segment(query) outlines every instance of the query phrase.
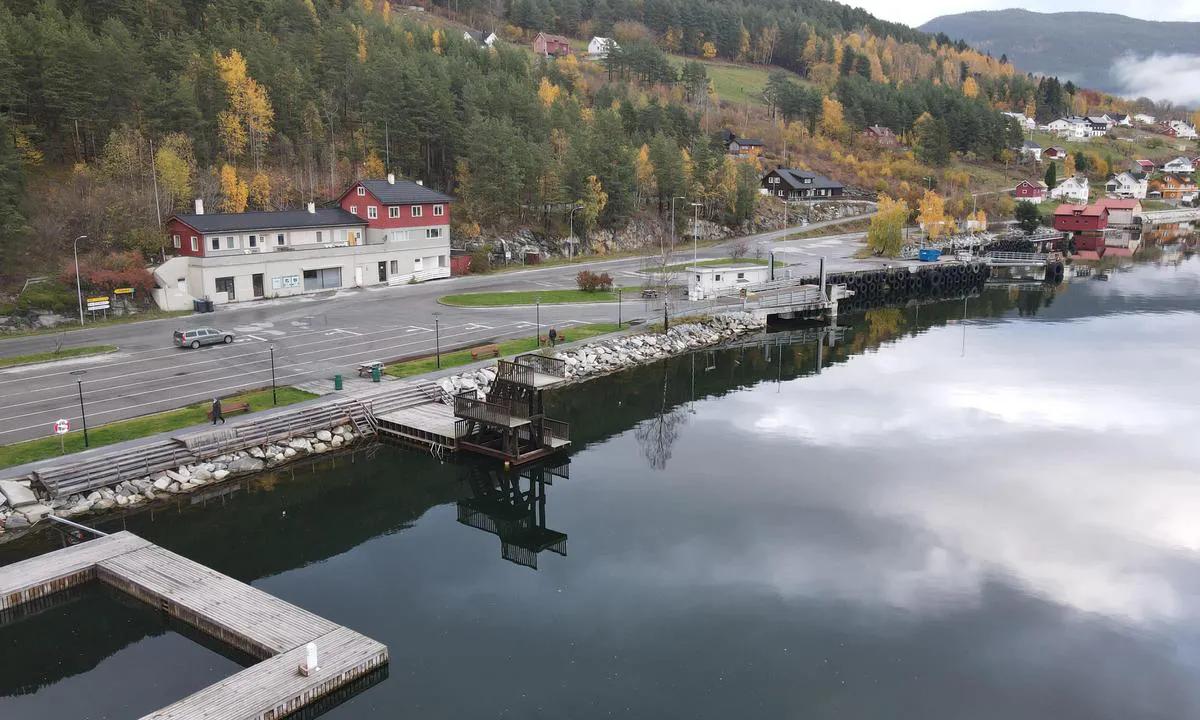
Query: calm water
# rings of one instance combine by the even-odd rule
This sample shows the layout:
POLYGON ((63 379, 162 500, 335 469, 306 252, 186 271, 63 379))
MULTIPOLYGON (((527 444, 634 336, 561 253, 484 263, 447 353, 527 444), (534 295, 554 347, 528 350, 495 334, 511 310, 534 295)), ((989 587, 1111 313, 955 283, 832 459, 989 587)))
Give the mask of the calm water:
MULTIPOLYGON (((325 718, 825 718, 1130 720, 1200 718, 1200 477, 1200 387, 1200 262, 1199 258, 1172 267, 1141 266, 1105 281, 1077 281, 1053 292, 997 290, 975 299, 847 318, 848 334, 819 353, 814 342, 700 353, 573 389, 555 398, 556 415, 571 420, 577 444, 566 472, 536 494, 530 509, 547 532, 495 535, 469 525, 509 528, 523 513, 471 488, 488 465, 442 463, 397 448, 272 474, 205 502, 125 519, 128 529, 390 645, 390 677, 331 711, 325 718), (519 547, 558 540, 564 533, 566 556, 519 547)), ((0 627, 0 719, 137 717, 233 671, 245 660, 168 625, 157 615, 110 593, 90 592, 36 616, 0 627)), ((56 542, 49 533, 32 546, 0 550, 0 564, 56 542)))

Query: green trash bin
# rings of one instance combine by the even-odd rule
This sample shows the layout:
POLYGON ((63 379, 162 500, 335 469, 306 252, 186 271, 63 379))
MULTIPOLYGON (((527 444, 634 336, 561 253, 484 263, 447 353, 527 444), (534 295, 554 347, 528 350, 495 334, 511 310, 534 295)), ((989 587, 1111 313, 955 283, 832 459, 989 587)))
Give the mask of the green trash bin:
POLYGON ((334 390, 339 391, 343 389, 343 379, 341 374, 336 374, 334 377, 334 390))
POLYGON ((373 382, 377 383, 381 381, 382 369, 380 365, 376 365, 372 367, 371 374, 373 382))

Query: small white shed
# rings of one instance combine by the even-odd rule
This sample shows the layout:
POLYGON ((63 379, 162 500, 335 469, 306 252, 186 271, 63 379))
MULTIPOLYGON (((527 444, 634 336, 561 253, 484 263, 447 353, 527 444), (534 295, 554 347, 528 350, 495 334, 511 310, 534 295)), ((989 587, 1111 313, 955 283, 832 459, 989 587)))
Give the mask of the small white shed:
POLYGON ((769 267, 750 263, 733 263, 722 266, 694 266, 687 269, 689 276, 689 300, 700 300, 735 293, 741 288, 754 284, 765 282, 769 279, 769 267))

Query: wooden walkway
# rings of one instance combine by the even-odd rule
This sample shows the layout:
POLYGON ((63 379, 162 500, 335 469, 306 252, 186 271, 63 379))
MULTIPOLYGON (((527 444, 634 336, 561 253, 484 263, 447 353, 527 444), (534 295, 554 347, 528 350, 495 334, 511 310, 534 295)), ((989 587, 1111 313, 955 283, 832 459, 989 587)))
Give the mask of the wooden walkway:
POLYGON ((281 718, 386 665, 389 653, 384 645, 124 531, 0 568, 0 612, 93 580, 105 582, 259 659, 263 661, 150 715, 146 719, 181 719, 228 720, 281 718), (308 642, 317 644, 320 670, 305 677, 298 672, 308 642))
POLYGON ((441 402, 431 401, 424 404, 411 406, 376 415, 376 421, 380 434, 404 441, 413 442, 421 445, 439 447, 450 452, 457 448, 458 434, 456 427, 457 420, 451 407, 441 402))

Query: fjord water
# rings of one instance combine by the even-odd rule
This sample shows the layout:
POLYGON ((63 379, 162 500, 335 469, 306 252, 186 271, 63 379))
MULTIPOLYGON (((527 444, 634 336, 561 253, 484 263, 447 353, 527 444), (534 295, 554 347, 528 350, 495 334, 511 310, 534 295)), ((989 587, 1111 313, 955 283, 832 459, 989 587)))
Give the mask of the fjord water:
MULTIPOLYGON (((567 534, 566 556, 504 548, 501 538, 472 526, 470 479, 492 467, 391 448, 263 475, 224 496, 130 517, 117 525, 379 640, 391 648, 389 677, 324 715, 341 720, 391 717, 822 718, 1131 720, 1200 717, 1200 476, 1200 257, 1171 265, 1145 265, 1049 290, 989 290, 979 298, 844 317, 847 334, 819 351, 813 341, 703 352, 558 392, 550 414, 570 421, 576 443, 567 474, 544 489, 545 527, 567 534)), ((85 593, 69 604, 0 628, 0 718, 137 717, 236 670, 246 661, 183 636, 154 613, 103 593, 85 593)), ((51 547, 58 536, 46 533, 36 542, 0 550, 2 563, 51 547)))

